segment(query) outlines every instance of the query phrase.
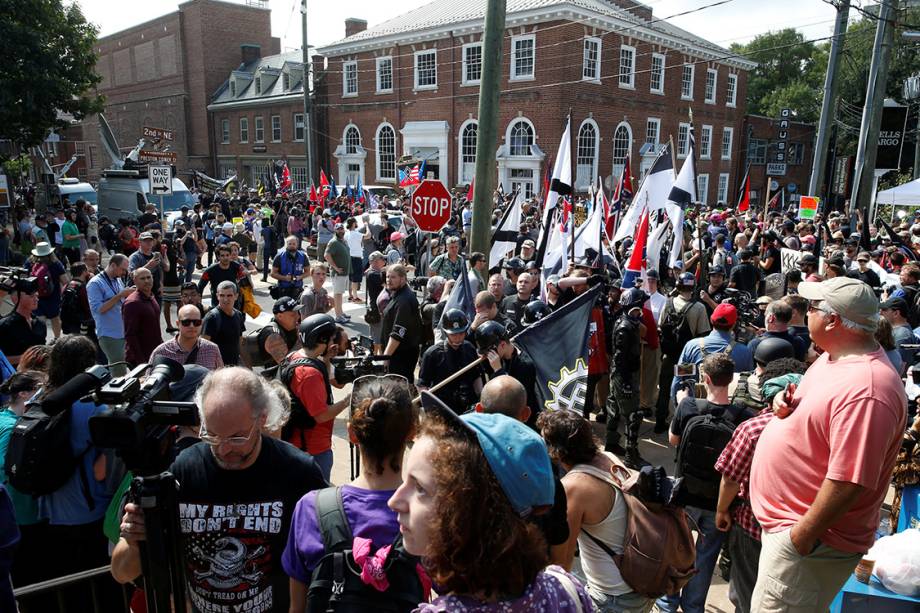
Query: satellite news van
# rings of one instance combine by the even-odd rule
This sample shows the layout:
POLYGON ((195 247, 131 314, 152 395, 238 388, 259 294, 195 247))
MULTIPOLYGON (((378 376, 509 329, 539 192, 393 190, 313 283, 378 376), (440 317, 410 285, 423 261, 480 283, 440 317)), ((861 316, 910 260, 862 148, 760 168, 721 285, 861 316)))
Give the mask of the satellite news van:
POLYGON ((144 144, 143 138, 127 156, 122 156, 117 142, 105 118, 100 114, 99 130, 103 147, 112 160, 112 167, 103 171, 97 188, 98 200, 98 218, 106 217, 113 223, 121 219, 135 220, 146 211, 146 206, 153 203, 160 212, 160 201, 162 197, 164 215, 168 217, 170 212, 178 212, 182 206, 194 207, 195 200, 188 188, 181 180, 172 176, 172 195, 159 196, 151 193, 146 164, 138 162, 139 153, 144 144))

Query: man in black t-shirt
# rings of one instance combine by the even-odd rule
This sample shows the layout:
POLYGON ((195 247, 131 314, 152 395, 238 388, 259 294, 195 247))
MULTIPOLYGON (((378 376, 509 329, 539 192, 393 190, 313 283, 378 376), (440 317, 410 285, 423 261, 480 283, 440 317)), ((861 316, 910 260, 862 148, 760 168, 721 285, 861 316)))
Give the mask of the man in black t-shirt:
POLYGON ((0 320, 0 349, 13 366, 17 365, 22 354, 32 346, 45 344, 47 335, 46 325, 41 319, 34 317, 33 312, 38 308, 38 297, 36 292, 28 292, 16 291, 11 295, 16 306, 14 311, 0 320))
MULTIPOLYGON (((184 450, 169 469, 179 482, 178 500, 179 544, 184 554, 187 595, 195 612, 226 610, 287 611, 289 606, 289 582, 281 563, 295 505, 307 492, 328 486, 312 458, 288 444, 261 432, 278 426, 283 409, 281 401, 267 380, 244 368, 234 367, 211 372, 201 385, 202 441, 184 450)), ((141 575, 139 542, 146 538, 143 511, 139 505, 127 504, 121 526, 120 539, 112 555, 112 575, 120 582, 132 581, 141 575)))
POLYGON ((413 381, 415 368, 418 358, 422 335, 419 307, 415 294, 407 284, 406 268, 400 264, 393 264, 387 268, 386 285, 390 298, 382 314, 381 339, 384 345, 384 355, 390 355, 389 372, 405 376, 408 380, 413 381))
POLYGON ((522 321, 524 309, 532 300, 532 292, 533 288, 532 277, 529 272, 522 272, 518 277, 516 285, 517 294, 508 296, 503 300, 501 311, 507 319, 511 321, 519 330, 522 326, 522 321))
POLYGON ((749 293, 753 298, 756 293, 758 283, 760 279, 760 275, 757 269, 752 262, 753 256, 753 252, 747 249, 744 249, 739 252, 740 263, 731 270, 728 287, 749 293))
POLYGON ((781 253, 778 244, 779 239, 774 232, 770 231, 762 237, 762 255, 759 264, 761 270, 764 276, 781 272, 782 268, 781 253))
POLYGON ((240 356, 240 340, 245 330, 245 315, 234 308, 238 295, 237 286, 231 281, 223 281, 218 284, 217 291, 218 308, 210 310, 204 318, 202 333, 202 338, 212 341, 218 345, 224 364, 228 366, 238 364, 240 356))

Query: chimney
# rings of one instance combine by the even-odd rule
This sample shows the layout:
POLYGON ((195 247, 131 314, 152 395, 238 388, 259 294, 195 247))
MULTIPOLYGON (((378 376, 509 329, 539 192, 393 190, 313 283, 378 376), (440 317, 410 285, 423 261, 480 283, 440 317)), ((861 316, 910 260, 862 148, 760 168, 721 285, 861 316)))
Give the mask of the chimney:
POLYGON ((346 38, 367 30, 367 20, 356 18, 347 18, 345 21, 345 34, 346 38))
POLYGON ((259 44, 245 43, 240 45, 241 53, 241 61, 243 65, 247 65, 260 59, 261 57, 261 47, 259 44))

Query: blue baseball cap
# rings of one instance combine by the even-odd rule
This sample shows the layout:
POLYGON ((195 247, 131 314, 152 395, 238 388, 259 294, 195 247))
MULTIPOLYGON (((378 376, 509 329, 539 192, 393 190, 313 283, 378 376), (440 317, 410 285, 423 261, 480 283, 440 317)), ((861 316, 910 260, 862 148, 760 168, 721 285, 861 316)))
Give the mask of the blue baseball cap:
POLYGON ((503 491, 516 513, 523 517, 528 516, 534 508, 553 505, 555 490, 553 472, 547 449, 541 437, 530 428, 518 420, 499 414, 470 413, 459 416, 430 392, 423 391, 421 395, 423 408, 430 413, 437 413, 464 431, 474 435, 503 491))

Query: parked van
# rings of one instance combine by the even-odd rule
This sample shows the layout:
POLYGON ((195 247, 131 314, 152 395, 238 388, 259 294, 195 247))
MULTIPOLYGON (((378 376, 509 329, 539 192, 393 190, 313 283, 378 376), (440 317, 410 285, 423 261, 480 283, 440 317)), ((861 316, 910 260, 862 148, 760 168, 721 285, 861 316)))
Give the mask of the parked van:
MULTIPOLYGON (((148 203, 154 204, 159 212, 161 196, 150 193, 149 182, 146 173, 142 174, 136 170, 105 170, 98 184, 98 217, 106 217, 114 223, 121 218, 135 220, 145 212, 148 203)), ((194 207, 195 201, 187 186, 180 179, 173 177, 172 182, 172 195, 162 196, 164 213, 168 216, 170 212, 178 212, 182 206, 194 207)))
POLYGON ((50 197, 50 204, 46 200, 46 191, 40 187, 36 192, 36 209, 41 212, 51 209, 57 209, 65 197, 72 206, 80 198, 95 206, 97 205, 97 192, 90 183, 80 182, 78 178, 60 178, 56 184, 50 186, 47 193, 50 197))

